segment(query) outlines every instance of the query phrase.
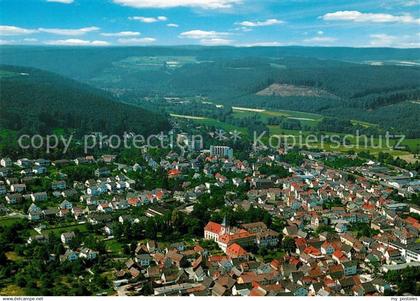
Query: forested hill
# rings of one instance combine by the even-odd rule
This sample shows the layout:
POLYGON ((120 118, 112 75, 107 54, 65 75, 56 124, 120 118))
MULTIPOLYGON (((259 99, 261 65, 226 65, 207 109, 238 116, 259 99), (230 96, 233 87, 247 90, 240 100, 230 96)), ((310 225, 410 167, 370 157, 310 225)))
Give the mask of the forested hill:
POLYGON ((139 134, 157 133, 170 127, 165 116, 150 112, 141 108, 114 101, 111 96, 102 91, 52 73, 31 68, 0 65, 0 128, 4 128, 24 132, 45 134, 52 132, 55 128, 74 129, 80 133, 87 133, 93 131, 116 134, 121 134, 125 131, 132 131, 139 134))
POLYGON ((117 99, 125 103, 132 103, 144 106, 152 99, 163 99, 167 97, 187 97, 203 96, 218 104, 271 109, 282 109, 309 112, 348 120, 355 119, 378 125, 395 133, 403 133, 413 138, 420 137, 418 118, 420 111, 420 49, 361 48, 313 47, 211 47, 189 46, 167 47, 70 47, 0 46, 0 63, 38 68, 78 80, 110 93, 117 99))

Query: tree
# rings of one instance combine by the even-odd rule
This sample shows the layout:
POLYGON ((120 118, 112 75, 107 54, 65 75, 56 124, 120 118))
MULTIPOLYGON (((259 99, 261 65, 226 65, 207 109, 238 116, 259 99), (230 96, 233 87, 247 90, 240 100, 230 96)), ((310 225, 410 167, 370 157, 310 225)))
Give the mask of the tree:
POLYGON ((296 247, 294 239, 288 236, 286 236, 283 240, 283 249, 290 254, 290 253, 295 251, 296 249, 296 247))

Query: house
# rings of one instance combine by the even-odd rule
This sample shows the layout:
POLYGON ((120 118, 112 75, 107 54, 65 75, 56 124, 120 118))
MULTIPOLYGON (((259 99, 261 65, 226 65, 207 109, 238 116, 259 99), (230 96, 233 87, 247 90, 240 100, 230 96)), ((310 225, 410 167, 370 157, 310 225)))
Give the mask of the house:
POLYGON ((151 262, 152 258, 149 254, 138 254, 135 259, 137 263, 138 263, 140 267, 149 267, 151 262))
POLYGON ((11 192, 15 192, 17 193, 22 192, 26 190, 26 185, 24 184, 13 184, 9 186, 11 187, 10 188, 11 192))
POLYGON ((102 155, 101 158, 103 162, 109 164, 115 161, 116 157, 115 155, 102 155))
POLYGON ((60 203, 59 208, 62 209, 72 209, 73 207, 72 203, 67 200, 64 200, 64 201, 60 203))
POLYGON ((331 255, 335 252, 335 248, 334 248, 333 244, 327 241, 325 241, 321 246, 321 253, 325 255, 331 255))
POLYGON ((7 192, 6 186, 2 185, 0 185, 0 196, 2 194, 6 194, 7 192))
POLYGON ((50 165, 51 163, 51 161, 47 159, 43 159, 41 158, 36 160, 35 159, 34 164, 37 166, 41 166, 45 167, 50 165))
POLYGON ((309 291, 304 287, 295 283, 288 281, 285 286, 285 290, 286 292, 290 292, 294 295, 292 296, 307 296, 309 291))
POLYGON ((59 212, 59 209, 55 208, 49 208, 44 210, 43 209, 43 214, 46 219, 50 220, 56 218, 59 212))
POLYGON ((65 254, 60 256, 60 262, 69 261, 76 261, 79 257, 78 253, 70 249, 67 249, 65 253, 65 254))
POLYGON ((44 174, 47 172, 47 168, 43 166, 37 166, 32 169, 33 174, 37 175, 44 174))
POLYGON ((7 177, 10 173, 10 169, 8 168, 0 168, 0 176, 3 177, 7 177))
POLYGON ((204 232, 204 238, 208 240, 212 240, 216 242, 219 240, 219 236, 222 232, 222 226, 219 224, 211 221, 210 220, 206 226, 205 225, 204 232))
POLYGON ((52 182, 51 187, 52 190, 62 190, 66 189, 66 182, 62 180, 63 181, 56 181, 52 182))
POLYGON ((16 163, 19 167, 23 168, 27 168, 31 166, 32 162, 28 159, 26 158, 22 158, 24 159, 18 159, 16 163))
POLYGON ((3 167, 11 167, 13 165, 13 161, 9 158, 2 158, 0 161, 0 165, 3 167))
POLYGON ((157 247, 157 245, 156 241, 152 240, 149 240, 146 245, 149 252, 150 253, 154 253, 157 247))
POLYGON ((390 291, 391 289, 391 287, 389 283, 383 279, 381 278, 377 278, 372 281, 372 284, 379 293, 383 294, 387 291, 390 291))
POLYGON ((111 225, 109 224, 108 224, 104 226, 104 232, 109 236, 111 236, 113 234, 113 230, 111 225))
POLYGON ((6 200, 8 204, 16 204, 21 202, 22 200, 22 195, 20 193, 17 193, 13 194, 7 194, 5 197, 6 200))
POLYGON ((349 276, 356 275, 357 273, 357 262, 355 261, 345 261, 347 262, 343 262, 342 265, 344 270, 344 274, 345 276, 349 276))
POLYGON ((227 255, 231 258, 237 258, 244 259, 248 259, 248 254, 246 250, 242 248, 239 244, 235 243, 234 243, 226 248, 226 255, 227 255))
POLYGON ((87 164, 91 162, 85 158, 81 157, 77 158, 74 161, 76 165, 87 164))
POLYGON ((97 208, 97 212, 98 211, 106 213, 114 211, 113 210, 112 206, 108 202, 104 202, 104 203, 99 204, 97 208))
POLYGON ((90 195, 94 196, 98 196, 106 192, 107 190, 107 189, 106 185, 101 186, 97 185, 98 186, 92 186, 88 188, 87 189, 87 194, 90 195))
POLYGON ((39 192, 37 193, 32 193, 31 196, 31 200, 34 202, 38 202, 47 200, 48 196, 46 192, 39 192))
POLYGON ((386 257, 387 263, 397 262, 401 261, 401 253, 398 249, 389 247, 390 248, 387 248, 384 254, 385 259, 386 257))
POLYGON ((74 232, 66 232, 61 234, 61 240, 63 244, 67 244, 71 242, 76 236, 74 232))
POLYGON ((87 260, 93 260, 97 258, 98 254, 99 253, 88 248, 85 247, 81 249, 79 254, 79 258, 83 258, 87 260))
POLYGON ((41 219, 43 215, 42 209, 35 205, 36 204, 31 204, 31 205, 28 210, 28 216, 29 220, 33 221, 37 221, 41 219))
POLYGON ((69 189, 64 191, 60 194, 65 198, 70 199, 72 199, 77 197, 78 193, 75 189, 69 189))
POLYGON ((111 175, 111 173, 109 169, 105 167, 101 167, 103 168, 96 169, 95 172, 95 176, 99 178, 102 177, 106 177, 110 175, 111 175))

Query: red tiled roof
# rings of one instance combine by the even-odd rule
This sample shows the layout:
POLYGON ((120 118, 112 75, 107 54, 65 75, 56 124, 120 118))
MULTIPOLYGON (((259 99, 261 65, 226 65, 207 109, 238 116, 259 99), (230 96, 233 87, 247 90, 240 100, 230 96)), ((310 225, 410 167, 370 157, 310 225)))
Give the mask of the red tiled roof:
POLYGON ((246 238, 253 236, 255 235, 253 234, 252 234, 245 230, 241 230, 237 233, 231 234, 225 234, 220 237, 219 236, 219 241, 223 242, 223 243, 227 244, 231 241, 234 241, 239 239, 246 238))
POLYGON ((181 172, 179 170, 175 169, 172 169, 168 171, 168 175, 171 176, 175 176, 180 174, 181 172))
POLYGON ((244 256, 247 254, 246 250, 242 248, 239 244, 235 243, 227 247, 226 254, 232 257, 237 257, 244 256))
POLYGON ((219 234, 221 231, 221 227, 223 227, 219 224, 211 221, 205 226, 204 230, 207 231, 217 234, 219 234))
POLYGON ((157 191, 155 195, 157 199, 161 199, 164 195, 165 194, 161 191, 158 191, 158 193, 157 191))
POLYGON ((321 252, 319 250, 312 246, 311 246, 304 248, 304 253, 308 254, 309 255, 320 256, 321 254, 321 252))

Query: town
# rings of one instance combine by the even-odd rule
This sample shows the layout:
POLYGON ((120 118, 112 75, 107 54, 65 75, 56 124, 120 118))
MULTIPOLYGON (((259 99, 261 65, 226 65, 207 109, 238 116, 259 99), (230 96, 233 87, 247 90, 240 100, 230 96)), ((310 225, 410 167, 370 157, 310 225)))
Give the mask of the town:
POLYGON ((211 145, 209 150, 193 148, 182 154, 172 150, 140 149, 134 156, 114 155, 87 156, 59 160, 2 158, 0 162, 0 214, 0 257, 2 278, 0 291, 9 295, 14 290, 22 294, 43 295, 114 295, 123 296, 144 295, 167 296, 173 295, 216 296, 362 296, 399 295, 415 293, 420 267, 420 208, 418 199, 420 184, 416 172, 350 154, 290 149, 253 150, 245 160, 235 158, 235 149, 222 145, 211 145))

